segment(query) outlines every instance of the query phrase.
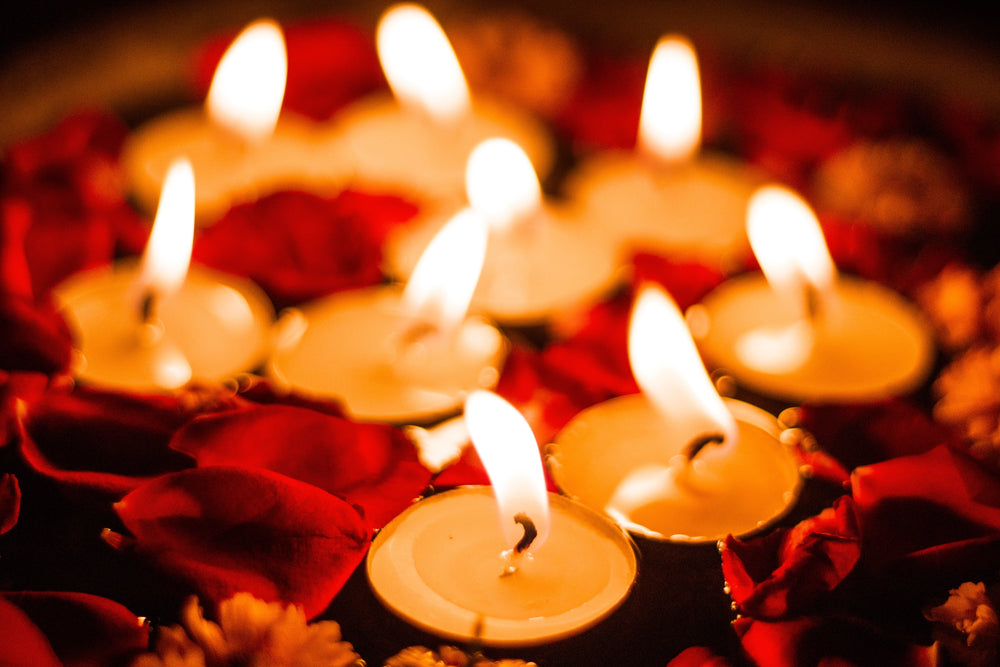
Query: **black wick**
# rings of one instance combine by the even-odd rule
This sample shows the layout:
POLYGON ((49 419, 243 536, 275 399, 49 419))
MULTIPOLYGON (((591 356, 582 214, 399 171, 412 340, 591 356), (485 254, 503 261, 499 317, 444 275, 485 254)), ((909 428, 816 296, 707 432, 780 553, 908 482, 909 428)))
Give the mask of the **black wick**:
POLYGON ((822 313, 822 301, 820 291, 811 283, 804 284, 804 294, 806 310, 808 318, 811 322, 815 322, 819 318, 822 313))
POLYGON ((157 295, 154 290, 150 289, 143 293, 140 303, 140 313, 141 321, 146 324, 154 324, 157 318, 158 300, 157 295))
POLYGON ((515 523, 520 524, 523 528, 524 534, 515 546, 513 551, 517 554, 521 554, 533 543, 537 536, 537 529, 532 519, 527 514, 522 512, 515 515, 513 519, 515 523))
POLYGON ((434 324, 423 321, 418 321, 404 331, 400 338, 400 341, 404 348, 416 343, 435 333, 440 329, 434 324))
POLYGON ((725 436, 720 433, 709 433, 698 436, 690 442, 684 450, 684 454, 689 462, 693 461, 696 456, 707 446, 711 444, 719 445, 723 444, 725 440, 725 436))

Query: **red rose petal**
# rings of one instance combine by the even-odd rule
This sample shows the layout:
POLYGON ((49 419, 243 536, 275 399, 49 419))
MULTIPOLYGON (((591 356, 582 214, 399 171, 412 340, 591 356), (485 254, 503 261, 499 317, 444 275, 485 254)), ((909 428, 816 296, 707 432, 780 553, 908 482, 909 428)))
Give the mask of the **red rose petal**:
POLYGON ((67 667, 116 664, 121 664, 148 648, 148 631, 137 616, 119 603, 98 596, 72 592, 20 592, 4 594, 7 599, 21 609, 44 634, 61 663, 67 667))
POLYGON ((189 467, 192 463, 188 458, 168 447, 169 440, 178 428, 194 415, 180 399, 167 396, 143 396, 80 387, 72 391, 52 390, 25 404, 22 426, 21 452, 26 462, 37 472, 54 480, 67 489, 82 490, 95 494, 100 502, 119 498, 152 476, 189 467))
POLYGON ((114 506, 119 516, 136 540, 136 551, 169 574, 191 585, 203 599, 216 604, 243 590, 261 599, 302 605, 308 618, 318 615, 325 608, 363 558, 372 534, 358 511, 348 503, 312 485, 271 472, 230 467, 208 467, 160 476, 134 490, 114 506))
POLYGON ((377 284, 383 279, 380 267, 382 243, 388 230, 411 219, 417 211, 416 206, 396 197, 346 191, 332 198, 294 191, 283 191, 266 196, 254 202, 235 206, 196 240, 193 256, 196 261, 227 272, 248 277, 261 286, 279 309, 339 290, 377 284))
POLYGON ((19 607, 0 596, 0 664, 13 666, 20 665, 38 667, 63 667, 43 633, 19 607))
POLYGON ((51 308, 45 305, 39 305, 21 297, 0 294, 0 368, 15 371, 36 371, 48 374, 55 374, 66 370, 70 362, 72 351, 71 335, 64 320, 51 308))
POLYGON ((955 434, 942 425, 932 420, 925 412, 903 399, 892 399, 878 403, 859 405, 830 404, 826 405, 803 405, 799 411, 799 425, 814 436, 819 446, 833 456, 849 469, 898 457, 923 453, 941 444, 955 441, 955 434))
POLYGON ((769 535, 744 542, 731 536, 726 537, 721 553, 723 570, 732 598, 740 607, 742 613, 756 618, 775 619, 806 612, 840 584, 853 569, 861 554, 860 539, 852 502, 849 497, 841 497, 834 505, 817 516, 807 519, 790 530, 779 530, 769 535))
POLYGON ((811 617, 805 617, 787 621, 769 622, 747 618, 735 620, 733 627, 751 664, 761 667, 844 667, 868 665, 877 665, 881 667, 929 667, 935 664, 932 648, 904 642, 897 637, 880 632, 877 627, 860 619, 846 618, 830 619, 811 617))
POLYGON ((902 457, 854 470, 851 481, 864 541, 864 549, 872 569, 914 582, 914 586, 943 589, 966 580, 976 580, 995 575, 996 565, 1000 560, 1000 479, 995 472, 962 451, 943 445, 919 455, 902 457))
POLYGON ((668 663, 666 667, 730 667, 732 663, 728 660, 715 654, 712 650, 704 647, 695 646, 684 650, 668 663))
POLYGON ((5 473, 0 476, 0 535, 9 531, 16 525, 20 510, 20 502, 21 498, 20 489, 17 478, 13 474, 5 473))
POLYGON ((419 461, 415 446, 400 429, 388 425, 360 423, 298 407, 271 405, 199 418, 179 430, 171 446, 192 456, 200 466, 237 465, 266 469, 314 485, 362 507, 366 518, 373 528, 380 528, 409 505, 428 485, 432 474, 419 461))

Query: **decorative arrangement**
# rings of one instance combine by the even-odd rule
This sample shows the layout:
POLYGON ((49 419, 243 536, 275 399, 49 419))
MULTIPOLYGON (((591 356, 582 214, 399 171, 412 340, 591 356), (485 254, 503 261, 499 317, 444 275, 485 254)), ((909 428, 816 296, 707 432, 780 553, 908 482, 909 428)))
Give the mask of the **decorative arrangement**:
POLYGON ((711 40, 666 33, 654 53, 612 53, 521 12, 439 18, 410 4, 386 7, 377 26, 333 16, 283 23, 265 18, 245 29, 268 46, 247 46, 237 27, 205 41, 193 56, 195 89, 171 111, 128 125, 112 109, 72 111, 42 134, 5 146, 0 177, 0 662, 13 664, 230 665, 242 664, 389 665, 655 664, 660 665, 995 664, 1000 646, 1000 400, 999 251, 984 242, 1000 208, 1000 118, 905 91, 875 88, 827 72, 768 67, 713 48, 711 40), (254 88, 267 76, 271 95, 250 105, 244 90, 219 98, 238 53, 264 57, 249 69, 254 88), (798 262, 775 263, 754 230, 779 222, 798 262), (762 327, 783 330, 752 345, 745 339, 762 327), (500 479, 527 467, 532 479, 500 479), (416 82, 403 69, 436 73, 416 82))

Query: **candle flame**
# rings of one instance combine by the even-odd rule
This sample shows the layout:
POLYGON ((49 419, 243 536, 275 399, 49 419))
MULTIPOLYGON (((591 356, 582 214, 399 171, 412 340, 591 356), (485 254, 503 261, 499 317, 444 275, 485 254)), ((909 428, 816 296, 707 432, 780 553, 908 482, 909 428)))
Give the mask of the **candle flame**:
POLYGON ((735 420, 718 395, 705 369, 680 311, 673 299, 659 286, 646 285, 641 288, 632 310, 628 336, 628 352, 632 371, 643 393, 665 418, 677 426, 672 431, 682 434, 686 444, 709 433, 721 433, 727 443, 735 442, 737 428, 735 420))
POLYGON ((142 292, 153 292, 160 297, 167 296, 183 284, 190 262, 194 231, 195 191, 193 170, 189 160, 182 158, 171 164, 166 175, 152 229, 144 253, 139 281, 142 292))
POLYGON ((527 552, 536 551, 546 539, 550 529, 549 506, 543 469, 537 442, 527 421, 512 405, 494 393, 483 390, 475 390, 466 398, 464 410, 468 429, 474 446, 488 474, 497 502, 505 544, 509 548, 514 548, 525 535, 526 530, 515 522, 514 516, 529 516, 537 533, 527 552))
POLYGON ((249 142, 261 141, 271 135, 275 128, 283 100, 287 75, 287 56, 282 29, 273 20, 254 21, 238 35, 219 62, 206 99, 206 108, 211 119, 249 142))
POLYGON ((514 142, 503 138, 492 138, 481 142, 471 153, 467 163, 466 176, 466 189, 468 198, 472 206, 486 217, 492 228, 500 230, 507 229, 540 208, 542 199, 541 187, 532 163, 523 149, 514 142))
POLYGON ((402 297, 404 306, 414 319, 433 326, 443 333, 454 331, 463 320, 476 287, 485 257, 488 232, 486 224, 480 215, 467 207, 454 216, 437 234, 421 255, 407 283, 402 297))
POLYGON ((427 10, 416 4, 404 3, 393 6, 385 12, 378 23, 376 37, 378 56, 384 73, 395 97, 405 106, 421 110, 437 121, 445 123, 454 121, 468 113, 471 104, 468 86, 454 51, 441 26, 427 10))
POLYGON ((810 206, 798 195, 785 187, 770 185, 758 189, 752 196, 748 204, 747 221, 747 234, 754 253, 768 282, 775 291, 787 294, 788 298, 804 304, 803 295, 811 291, 815 297, 829 299, 836 277, 836 271, 817 218, 810 206))
POLYGON ((692 44, 684 37, 672 35, 661 38, 653 51, 647 73, 639 123, 638 140, 639 148, 668 163, 679 163, 692 157, 699 150, 702 127, 702 104, 699 68, 696 53, 692 44))

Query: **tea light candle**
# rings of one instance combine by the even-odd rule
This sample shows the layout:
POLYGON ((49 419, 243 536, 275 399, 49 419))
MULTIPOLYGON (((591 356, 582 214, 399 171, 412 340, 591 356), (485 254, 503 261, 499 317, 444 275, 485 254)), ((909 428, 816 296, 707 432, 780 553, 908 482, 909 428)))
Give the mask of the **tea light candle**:
POLYGON ((363 186, 395 189, 419 197, 432 199, 461 199, 466 164, 470 151, 483 140, 494 136, 508 138, 524 148, 539 173, 547 174, 554 162, 554 140, 538 119, 513 107, 484 99, 472 99, 463 73, 448 39, 434 17, 419 5, 405 3, 393 6, 380 19, 377 30, 378 55, 393 95, 372 95, 342 111, 335 119, 329 142, 347 147, 353 156, 357 181, 363 186))
POLYGON ((744 229, 744 214, 749 195, 762 183, 762 177, 748 166, 726 157, 701 152, 701 91, 697 56, 689 41, 680 36, 665 36, 659 41, 651 57, 644 91, 636 152, 607 151, 587 158, 567 180, 566 191, 582 201, 595 217, 606 221, 608 234, 618 243, 640 246, 691 259, 726 270, 739 266, 749 250, 744 229))
POLYGON ((935 357, 932 329, 920 312, 898 294, 874 282, 838 275, 814 214, 806 202, 789 190, 770 185, 757 191, 748 208, 747 229, 764 274, 748 274, 727 280, 689 312, 698 343, 709 363, 725 370, 739 382, 760 393, 789 400, 816 402, 858 402, 873 401, 913 391, 926 379, 935 357))
POLYGON ((629 593, 636 574, 636 558, 626 534, 605 518, 566 498, 546 492, 538 450, 529 426, 514 408, 493 393, 479 391, 468 396, 465 412, 473 442, 488 472, 493 487, 461 487, 418 502, 387 525, 374 540, 367 558, 367 572, 376 596, 395 613, 421 629, 451 640, 478 642, 490 646, 524 646, 560 639, 584 631, 611 613, 629 593))
POLYGON ((73 275, 52 291, 56 303, 75 335, 75 373, 84 381, 105 386, 136 390, 171 390, 195 379, 218 380, 237 373, 252 370, 265 356, 274 317, 271 303, 257 286, 248 281, 197 266, 189 267, 194 222, 194 177, 189 163, 179 160, 168 172, 162 197, 142 262, 125 261, 73 275))
MULTIPOLYGON (((539 181, 527 156, 519 146, 507 139, 493 138, 480 143, 470 154, 466 174, 467 196, 472 207, 485 216, 490 224, 490 237, 483 269, 470 308, 504 324, 527 325, 543 322, 557 314, 597 300, 617 284, 623 263, 616 248, 608 244, 597 223, 577 208, 543 200, 539 181)), ((385 254, 388 273, 402 277, 408 276, 424 248, 443 223, 444 216, 438 214, 399 229, 388 241, 385 254)))
POLYGON ((643 286, 634 307, 629 332, 629 358, 642 394, 618 397, 583 410, 556 436, 547 459, 558 488, 590 507, 608 513, 630 531, 652 538, 688 542, 714 541, 729 534, 741 535, 758 530, 782 516, 797 499, 802 482, 790 445, 784 443, 775 417, 747 403, 721 399, 710 382, 676 304, 658 287, 643 286))
POLYGON ((494 387, 508 347, 501 333, 482 318, 464 317, 481 268, 486 242, 486 223, 470 209, 459 213, 442 229, 424 253, 404 289, 396 284, 336 293, 281 316, 278 340, 266 370, 278 383, 297 390, 341 400, 348 412, 356 418, 384 420, 399 423, 425 423, 455 412, 470 389, 494 387))
POLYGON ((345 182, 351 173, 350 160, 335 146, 320 146, 316 124, 290 113, 280 114, 287 72, 287 59, 282 31, 274 21, 260 19, 243 30, 220 60, 203 108, 187 108, 156 117, 131 133, 123 149, 122 164, 130 187, 139 204, 151 209, 158 197, 167 168, 177 158, 184 155, 191 161, 198 185, 196 196, 196 218, 199 225, 211 224, 235 203, 254 200, 261 195, 287 187, 308 188, 321 191, 332 189, 345 182))

